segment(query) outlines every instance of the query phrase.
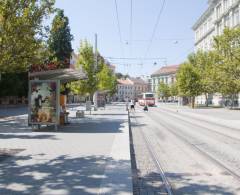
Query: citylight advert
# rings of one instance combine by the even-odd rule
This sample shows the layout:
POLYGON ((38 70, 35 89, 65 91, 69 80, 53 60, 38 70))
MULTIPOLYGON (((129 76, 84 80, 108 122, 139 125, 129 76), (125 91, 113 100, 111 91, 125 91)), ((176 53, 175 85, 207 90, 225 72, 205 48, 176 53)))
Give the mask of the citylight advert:
POLYGON ((32 124, 57 124, 58 122, 58 103, 57 99, 58 97, 58 82, 56 81, 31 81, 30 84, 30 115, 29 122, 32 124))

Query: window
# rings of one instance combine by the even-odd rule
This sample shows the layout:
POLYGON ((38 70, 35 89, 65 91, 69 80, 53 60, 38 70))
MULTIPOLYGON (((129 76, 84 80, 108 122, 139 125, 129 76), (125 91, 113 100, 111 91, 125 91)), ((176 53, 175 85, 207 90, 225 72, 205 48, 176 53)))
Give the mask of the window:
POLYGON ((208 30, 210 30, 212 26, 212 20, 211 16, 208 20, 208 30))
POLYGON ((224 23, 225 27, 230 27, 230 18, 228 14, 224 19, 224 20, 225 25, 224 23))
POLYGON ((238 8, 234 10, 233 13, 233 26, 235 26, 239 24, 239 9, 238 8))
POLYGON ((224 11, 228 11, 227 10, 229 6, 229 0, 224 0, 223 4, 224 2, 224 11))
POLYGON ((217 19, 220 18, 221 14, 221 4, 219 4, 216 9, 217 14, 216 12, 217 16, 217 19))
POLYGON ((207 23, 205 21, 204 26, 204 34, 206 34, 208 30, 207 27, 207 23))
POLYGON ((166 76, 165 80, 165 83, 168 84, 168 78, 166 76))

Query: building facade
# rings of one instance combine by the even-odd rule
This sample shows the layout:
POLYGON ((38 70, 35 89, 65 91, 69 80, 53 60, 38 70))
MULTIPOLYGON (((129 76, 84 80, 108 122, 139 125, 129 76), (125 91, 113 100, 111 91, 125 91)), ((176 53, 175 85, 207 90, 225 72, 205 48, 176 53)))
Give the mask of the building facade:
POLYGON ((213 37, 219 35, 221 35, 225 27, 233 28, 239 26, 240 24, 240 0, 209 0, 208 2, 209 6, 208 8, 197 21, 194 25, 193 28, 195 35, 195 51, 199 50, 208 51, 206 50, 211 50, 213 45, 213 37))
POLYGON ((176 74, 179 68, 179 65, 173 65, 169 66, 165 66, 161 68, 155 72, 151 75, 151 90, 154 94, 155 92, 155 97, 158 98, 158 87, 161 82, 162 82, 169 85, 174 84, 172 83, 176 82, 176 74))
POLYGON ((143 93, 148 91, 148 85, 145 81, 140 78, 128 78, 124 79, 118 79, 116 98, 116 100, 120 101, 124 101, 132 99, 136 99, 139 94, 143 93))
MULTIPOLYGON (((234 28, 240 26, 240 0, 209 0, 208 3, 209 5, 207 9, 201 16, 194 25, 193 28, 195 35, 195 52, 199 50, 206 51, 213 49, 213 42, 214 36, 221 35, 225 27, 234 28)), ((221 94, 218 93, 210 95, 209 103, 215 105, 221 105, 224 103, 224 99, 221 94)), ((196 104, 205 104, 206 102, 205 96, 200 96, 196 98, 196 104)))

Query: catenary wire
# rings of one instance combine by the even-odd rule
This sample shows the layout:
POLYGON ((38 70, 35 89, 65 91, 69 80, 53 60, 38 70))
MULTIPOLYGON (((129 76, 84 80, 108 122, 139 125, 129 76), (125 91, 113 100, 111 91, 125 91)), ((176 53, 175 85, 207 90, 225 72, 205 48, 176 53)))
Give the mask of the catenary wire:
POLYGON ((148 53, 149 52, 152 45, 153 40, 155 36, 155 34, 157 30, 158 25, 162 14, 165 6, 166 0, 163 0, 162 5, 159 11, 157 18, 157 20, 154 26, 150 40, 145 54, 144 57, 145 58, 147 57, 148 53))

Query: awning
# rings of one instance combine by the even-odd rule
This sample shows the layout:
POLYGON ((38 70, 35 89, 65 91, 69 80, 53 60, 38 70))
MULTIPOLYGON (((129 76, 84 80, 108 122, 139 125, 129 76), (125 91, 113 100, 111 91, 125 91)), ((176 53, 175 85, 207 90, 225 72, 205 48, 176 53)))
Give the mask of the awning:
POLYGON ((32 81, 33 79, 46 80, 60 80, 61 83, 66 83, 68 82, 80 80, 87 79, 87 75, 80 70, 70 69, 58 69, 56 70, 52 70, 37 72, 29 73, 29 77, 32 81))

